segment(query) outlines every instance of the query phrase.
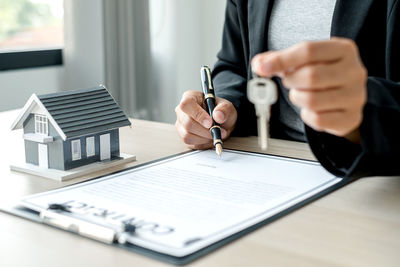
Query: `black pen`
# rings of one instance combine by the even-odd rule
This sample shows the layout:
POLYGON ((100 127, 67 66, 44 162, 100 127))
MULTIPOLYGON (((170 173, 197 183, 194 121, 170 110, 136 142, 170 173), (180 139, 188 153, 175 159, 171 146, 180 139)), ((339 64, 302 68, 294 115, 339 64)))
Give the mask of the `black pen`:
POLYGON ((213 142, 215 150, 220 158, 222 154, 222 146, 221 129, 218 123, 215 122, 212 115, 214 109, 216 105, 215 100, 214 90, 211 77, 211 72, 208 66, 202 66, 200 72, 201 76, 201 80, 207 111, 211 117, 213 123, 210 129, 211 134, 213 138, 213 142))

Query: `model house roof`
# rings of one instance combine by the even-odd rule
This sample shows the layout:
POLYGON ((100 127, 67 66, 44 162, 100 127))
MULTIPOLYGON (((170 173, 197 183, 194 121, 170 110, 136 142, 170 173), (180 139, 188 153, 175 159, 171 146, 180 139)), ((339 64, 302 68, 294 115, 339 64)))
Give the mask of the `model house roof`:
POLYGON ((24 122, 36 105, 44 109, 48 118, 64 140, 95 133, 127 126, 131 124, 127 117, 104 86, 100 86, 94 88, 70 91, 58 93, 42 95, 38 96, 34 95, 29 99, 18 118, 13 125, 12 129, 22 128, 24 122))

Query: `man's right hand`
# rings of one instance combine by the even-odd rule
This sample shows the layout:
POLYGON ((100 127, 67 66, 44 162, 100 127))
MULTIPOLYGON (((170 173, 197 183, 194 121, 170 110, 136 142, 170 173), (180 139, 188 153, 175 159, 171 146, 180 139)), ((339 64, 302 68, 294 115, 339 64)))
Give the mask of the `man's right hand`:
MULTIPOLYGON (((189 148, 194 149, 207 149, 213 147, 212 137, 209 129, 212 125, 212 120, 207 111, 206 113, 203 93, 196 91, 188 91, 183 94, 180 104, 175 109, 177 119, 175 126, 184 143, 188 145, 189 148)), ((231 102, 222 98, 216 97, 216 106, 213 113, 214 122, 220 123, 222 138, 226 139, 234 129, 237 119, 237 111, 231 102)))

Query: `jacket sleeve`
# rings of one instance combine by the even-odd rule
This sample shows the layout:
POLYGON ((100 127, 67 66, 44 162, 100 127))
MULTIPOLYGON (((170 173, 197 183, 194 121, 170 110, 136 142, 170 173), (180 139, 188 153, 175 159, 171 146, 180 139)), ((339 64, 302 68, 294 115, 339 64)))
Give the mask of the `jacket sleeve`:
POLYGON ((229 100, 235 107, 238 113, 238 119, 232 135, 243 136, 255 134, 256 119, 253 105, 248 101, 246 92, 248 56, 246 44, 247 36, 242 36, 243 32, 241 29, 238 8, 233 0, 228 0, 225 13, 225 20, 222 41, 222 47, 217 56, 218 59, 215 65, 212 73, 216 96, 229 100))
POLYGON ((400 175, 400 48, 400 12, 399 1, 393 1, 393 5, 388 16, 386 48, 386 78, 368 77, 367 86, 367 102, 363 111, 363 120, 360 127, 361 139, 361 145, 356 145, 343 138, 338 137, 324 133, 317 132, 306 126, 306 135, 311 148, 316 157, 327 170, 338 176, 353 177, 384 175, 400 175))

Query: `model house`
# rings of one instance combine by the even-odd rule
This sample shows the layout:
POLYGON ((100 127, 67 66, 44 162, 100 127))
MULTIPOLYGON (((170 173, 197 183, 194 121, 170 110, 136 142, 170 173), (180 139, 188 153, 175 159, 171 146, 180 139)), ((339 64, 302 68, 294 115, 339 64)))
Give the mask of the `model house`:
POLYGON ((127 117, 104 86, 100 86, 95 88, 71 91, 37 96, 33 94, 28 101, 12 126, 12 130, 23 128, 23 136, 25 144, 25 154, 26 162, 44 168, 67 170, 99 161, 108 161, 119 158, 120 154, 119 141, 119 127, 131 125, 127 117))

